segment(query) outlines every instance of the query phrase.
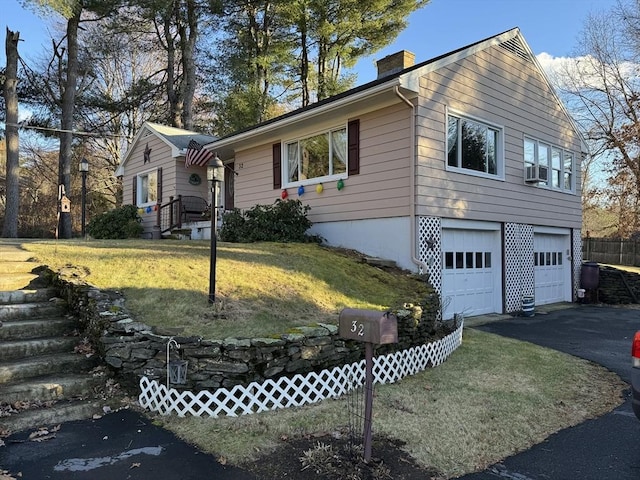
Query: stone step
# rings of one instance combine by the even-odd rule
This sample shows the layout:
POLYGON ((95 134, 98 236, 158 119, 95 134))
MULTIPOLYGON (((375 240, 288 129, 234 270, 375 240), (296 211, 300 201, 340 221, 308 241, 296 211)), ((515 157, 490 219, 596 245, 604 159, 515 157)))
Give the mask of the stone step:
POLYGON ((0 246, 0 263, 7 262, 28 262, 34 260, 34 254, 22 249, 16 245, 8 245, 4 244, 0 246))
POLYGON ((102 414, 102 403, 95 400, 77 400, 73 401, 62 401, 43 408, 34 408, 4 417, 0 417, 0 431, 5 431, 8 433, 13 433, 29 429, 55 426, 65 422, 92 418, 93 416, 102 414))
POLYGON ((0 358, 3 361, 11 361, 23 358, 32 357, 39 355, 58 353, 69 353, 74 351, 74 348, 80 341, 79 337, 49 337, 26 340, 7 341, 0 343, 0 358))
POLYGON ((11 290, 19 290, 25 288, 29 286, 31 282, 39 278, 39 275, 35 274, 27 273, 14 273, 0 276, 0 290, 4 291, 11 290))
POLYGON ((51 374, 68 373, 76 373, 88 371, 96 365, 97 359, 95 356, 89 358, 81 354, 70 353, 68 354, 60 354, 44 355, 0 364, 0 384, 11 382, 15 382, 51 374))
POLYGON ((50 319, 14 320, 2 321, 0 328, 0 341, 19 340, 23 340, 51 336, 63 335, 72 333, 77 324, 76 319, 59 317, 50 319))
POLYGON ((39 264, 33 262, 25 261, 6 261, 2 260, 4 261, 0 261, 0 275, 4 276, 4 275, 16 273, 32 273, 33 270, 39 266, 39 264))
POLYGON ((27 303, 5 304, 0 305, 0 320, 4 320, 39 317, 55 317, 61 315, 66 312, 61 302, 36 302, 34 303, 27 303))
POLYGON ((8 404, 13 404, 20 401, 33 402, 43 402, 66 399, 68 400, 78 396, 87 396, 92 392, 93 388, 105 381, 88 373, 80 374, 65 374, 42 377, 5 384, 2 387, 2 395, 1 402, 8 404))
POLYGON ((50 300, 51 298, 56 297, 56 290, 52 288, 43 288, 45 289, 21 290, 0 291, 0 304, 16 304, 23 303, 46 302, 50 300))

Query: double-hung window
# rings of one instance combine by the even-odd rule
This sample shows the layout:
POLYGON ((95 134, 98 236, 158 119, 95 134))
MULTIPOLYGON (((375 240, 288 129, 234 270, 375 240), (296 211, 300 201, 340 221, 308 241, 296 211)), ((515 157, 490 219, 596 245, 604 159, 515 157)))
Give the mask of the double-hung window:
POLYGON ((536 166, 547 170, 547 181, 539 181, 538 185, 552 189, 570 192, 574 191, 574 153, 532 138, 525 137, 524 142, 524 160, 525 168, 536 166))
POLYGON ((284 143, 284 160, 285 186, 301 185, 334 178, 346 176, 348 147, 347 142, 347 127, 340 127, 284 143))
POLYGON ((486 176, 502 176, 502 128, 485 123, 475 119, 466 118, 458 115, 449 114, 447 118, 447 169, 486 176))
POLYGON ((137 205, 140 206, 148 205, 157 203, 158 199, 158 170, 154 170, 143 174, 139 174, 136 179, 137 183, 137 205))

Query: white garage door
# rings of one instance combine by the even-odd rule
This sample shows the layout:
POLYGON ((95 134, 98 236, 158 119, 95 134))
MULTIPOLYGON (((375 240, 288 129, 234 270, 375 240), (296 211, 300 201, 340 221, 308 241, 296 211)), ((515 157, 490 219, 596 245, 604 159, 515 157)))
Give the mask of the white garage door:
POLYGON ((567 301, 571 301, 571 262, 568 256, 570 241, 569 235, 559 235, 534 233, 534 264, 535 286, 535 304, 540 305, 567 301))
POLYGON ((443 229, 442 245, 443 255, 442 289, 445 306, 444 319, 452 318, 454 313, 462 313, 466 316, 470 316, 501 311, 500 264, 501 260, 500 231, 487 231, 456 229, 443 229))

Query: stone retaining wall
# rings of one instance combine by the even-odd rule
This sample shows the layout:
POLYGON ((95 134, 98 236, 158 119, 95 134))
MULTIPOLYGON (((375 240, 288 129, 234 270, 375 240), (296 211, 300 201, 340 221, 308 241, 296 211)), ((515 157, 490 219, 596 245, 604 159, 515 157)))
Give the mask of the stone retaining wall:
MULTIPOLYGON (((261 338, 229 338, 218 340, 209 340, 198 337, 173 337, 181 346, 179 353, 183 359, 189 362, 186 388, 192 390, 227 388, 281 376, 320 370, 354 362, 364 357, 363 344, 338 338, 338 324, 322 323, 312 326, 299 327, 285 334, 261 338)), ((124 305, 124 297, 118 292, 101 291, 85 283, 77 270, 69 268, 54 275, 54 283, 74 314, 78 316, 99 354, 124 383, 136 386, 141 376, 162 381, 166 378, 166 345, 171 337, 158 334, 152 327, 136 321, 129 314, 124 305)), ((399 343, 378 348, 381 354, 429 342, 435 332, 435 312, 425 312, 407 305, 405 310, 397 311, 399 343)))
POLYGON ((600 265, 599 274, 598 301, 609 304, 624 304, 637 303, 640 298, 640 274, 600 265))

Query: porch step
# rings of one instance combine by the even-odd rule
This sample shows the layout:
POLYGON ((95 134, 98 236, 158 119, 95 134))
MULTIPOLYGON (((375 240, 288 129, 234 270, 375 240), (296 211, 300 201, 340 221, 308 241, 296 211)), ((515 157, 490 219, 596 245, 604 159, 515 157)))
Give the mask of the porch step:
POLYGON ((23 320, 12 320, 2 321, 0 328, 0 341, 9 339, 20 340, 58 335, 63 335, 72 333, 76 323, 73 318, 62 318, 23 320))
POLYGON ((0 342, 0 357, 5 361, 10 361, 22 358, 55 353, 68 353, 73 352, 75 347, 79 341, 79 337, 46 337, 34 339, 0 342))
POLYGON ((36 377, 63 372, 87 372, 95 366, 97 359, 89 358, 80 354, 71 353, 67 354, 59 354, 43 355, 0 364, 0 384, 21 381, 29 378, 36 377))

